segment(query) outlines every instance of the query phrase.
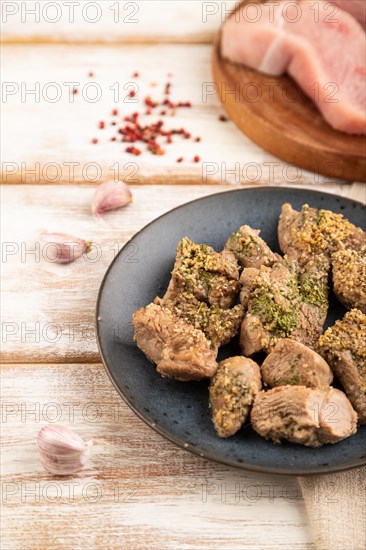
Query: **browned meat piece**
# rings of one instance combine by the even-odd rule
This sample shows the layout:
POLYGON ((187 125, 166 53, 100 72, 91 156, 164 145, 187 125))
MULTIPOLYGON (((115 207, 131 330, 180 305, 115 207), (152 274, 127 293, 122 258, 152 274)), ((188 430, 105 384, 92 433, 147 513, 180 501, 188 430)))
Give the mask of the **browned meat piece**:
MULTIPOLYGON (((297 277, 295 272, 287 266, 281 263, 275 263, 272 268, 262 266, 258 271, 258 275, 254 281, 254 272, 250 272, 250 278, 253 278, 251 288, 247 302, 248 310, 241 327, 240 340, 244 355, 251 355, 263 349, 267 352, 277 343, 278 339, 288 337, 299 327, 299 309, 300 299, 297 284, 297 277)), ((246 276, 244 270, 241 280, 243 281, 246 276)))
POLYGON ((276 346, 270 354, 266 358, 261 367, 261 371, 263 382, 271 388, 284 385, 298 385, 310 387, 320 387, 330 385, 333 380, 333 375, 329 366, 321 356, 309 348, 300 343, 290 339, 282 339, 276 346))
POLYGON ((254 397, 261 390, 261 379, 259 366, 253 360, 240 356, 229 358, 219 363, 217 372, 211 381, 209 392, 212 411, 212 417, 217 432, 219 436, 225 438, 234 435, 243 425, 249 413, 254 397))
POLYGON ((256 396, 251 413, 252 426, 258 434, 277 443, 285 440, 311 447, 317 447, 327 443, 335 443, 350 436, 357 431, 357 415, 348 399, 344 393, 331 387, 321 388, 308 388, 304 386, 280 386, 266 392, 262 391, 256 396))
POLYGON ((177 248, 177 255, 172 274, 172 278, 165 298, 170 299, 178 293, 185 291, 191 292, 198 300, 206 302, 210 305, 218 306, 223 309, 227 309, 233 305, 239 291, 239 267, 234 255, 226 250, 218 254, 214 249, 207 245, 194 243, 187 238, 183 238, 180 242, 177 248))
POLYGON ((244 316, 244 311, 243 306, 239 305, 229 309, 222 309, 216 306, 209 306, 204 302, 199 301, 192 293, 186 292, 182 292, 169 299, 162 300, 158 298, 154 301, 168 308, 177 316, 184 319, 190 323, 196 328, 202 330, 211 342, 214 348, 229 343, 238 332, 244 316))
POLYGON ((216 357, 218 351, 212 349, 203 332, 195 328, 185 320, 176 316, 168 309, 156 304, 151 304, 139 310, 133 315, 133 323, 135 331, 135 339, 138 346, 150 360, 157 364, 157 370, 163 377, 172 378, 182 381, 197 380, 213 377, 217 369, 216 357))
POLYGON ((279 221, 278 232, 279 241, 282 252, 290 258, 295 258, 301 267, 321 253, 329 257, 340 248, 347 248, 359 250, 366 246, 366 235, 363 230, 355 226, 342 216, 327 210, 311 208, 308 204, 303 206, 301 212, 293 210, 291 204, 284 204, 279 221))
POLYGON ((314 259, 309 260, 304 267, 298 268, 300 297, 302 302, 300 310, 300 333, 298 337, 295 333, 293 337, 302 343, 311 347, 316 347, 317 341, 323 330, 328 311, 328 290, 329 268, 329 260, 321 254, 314 259))
POLYGON ((334 373, 339 379, 344 389, 359 417, 359 424, 366 424, 366 315, 359 310, 354 309, 344 315, 343 319, 339 320, 322 335, 319 340, 319 347, 320 351, 328 361, 334 373))
POLYGON ((345 305, 348 309, 355 308, 359 309, 366 314, 366 248, 360 252, 348 249, 341 250, 332 255, 332 261, 333 285, 335 294, 341 303, 345 305))
POLYGON ((252 268, 244 269, 240 280, 243 285, 241 296, 241 301, 247 312, 241 327, 240 340, 244 355, 250 356, 262 350, 270 352, 280 339, 290 337, 312 347, 320 336, 326 318, 328 305, 327 270, 323 271, 323 263, 310 262, 305 268, 299 270, 296 263, 285 260, 274 264, 271 268, 263 266, 258 270, 252 268))
POLYGON ((240 296, 240 302, 246 310, 248 307, 250 297, 252 293, 255 289, 257 285, 257 279, 261 272, 260 269, 254 268, 245 268, 242 273, 239 281, 242 286, 240 296))
POLYGON ((269 266, 276 262, 281 261, 281 257, 277 254, 272 252, 271 250, 265 242, 260 236, 260 231, 252 229, 249 225, 244 225, 236 232, 232 234, 225 245, 225 249, 231 251, 235 256, 240 266, 244 268, 255 267, 253 268, 258 268, 262 265, 269 266))

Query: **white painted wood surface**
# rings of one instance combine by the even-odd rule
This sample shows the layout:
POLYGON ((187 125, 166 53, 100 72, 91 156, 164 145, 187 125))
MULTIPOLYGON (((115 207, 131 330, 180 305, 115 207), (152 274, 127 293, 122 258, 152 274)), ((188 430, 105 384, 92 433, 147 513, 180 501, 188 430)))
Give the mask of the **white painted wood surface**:
MULTIPOLYGON (((150 429, 131 412, 117 394, 99 361, 94 332, 94 306, 101 279, 117 251, 143 226, 161 214, 192 199, 237 187, 223 184, 300 184, 366 201, 365 186, 332 181, 288 167, 250 142, 231 124, 218 121, 222 109, 215 94, 202 102, 202 84, 212 82, 209 43, 233 2, 137 0, 139 23, 110 24, 112 1, 97 2, 104 14, 98 23, 90 24, 77 13, 73 24, 65 16, 65 2, 58 0, 63 16, 57 24, 45 21, 55 15, 51 8, 37 23, 27 16, 22 24, 22 9, 32 8, 35 2, 1 2, 1 11, 19 5, 19 12, 9 16, 2 29, 2 78, 15 93, 2 100, 2 180, 2 241, 2 459, 2 546, 3 550, 96 549, 262 549, 315 550, 304 507, 295 479, 249 473, 208 462, 175 446, 150 429), (150 88, 151 81, 163 86, 172 71, 173 99, 193 102, 193 109, 182 112, 166 124, 182 127, 202 138, 202 143, 180 142, 171 147, 165 157, 130 157, 104 139, 95 147, 89 141, 98 134, 97 125, 115 106, 110 86, 119 81, 121 88, 119 109, 124 116, 141 106, 123 103, 123 88, 135 70, 141 71, 139 100, 149 93, 159 96, 158 88, 150 88), (43 424, 56 421, 71 426, 94 445, 90 467, 72 478, 56 478, 44 473, 37 457, 36 434, 43 424), (121 177, 132 173, 128 161, 138 164, 133 204, 106 217, 106 223, 97 222, 90 214, 90 204, 96 182, 86 180, 86 164, 97 163, 101 169, 100 181, 115 175, 111 166, 118 162, 121 177), (101 256, 97 261, 82 259, 69 266, 56 266, 42 259, 38 241, 41 228, 70 233, 93 241, 101 256), (51 81, 62 88, 62 99, 55 103, 20 95, 40 84, 41 93, 51 81), (102 89, 102 99, 94 104, 83 99, 82 88, 94 80, 102 89), (206 183, 201 166, 190 162, 195 153, 215 171, 206 183), (80 82, 80 91, 70 103, 65 82, 80 82), (184 156, 187 162, 177 166, 176 157, 184 156), (36 177, 21 172, 26 170, 37 169, 36 177), (229 172, 238 164, 239 176, 229 172), (69 163, 76 163, 71 177, 69 163)), ((118 2, 121 16, 135 15, 126 2, 118 2)), ((88 2, 80 0, 81 11, 88 2)))
POLYGON ((235 6, 235 0, 119 0, 101 0, 94 2, 83 0, 69 3, 62 0, 50 2, 2 2, 3 42, 30 42, 113 43, 155 42, 184 43, 196 42, 201 43, 210 42, 218 28, 235 6))
MULTIPOLYGON (((287 164, 266 152, 243 135, 232 122, 221 122, 218 117, 224 112, 219 102, 211 72, 211 45, 143 45, 114 46, 71 45, 3 45, 2 75, 4 80, 1 128, 3 135, 13 136, 13 139, 2 140, 2 181, 8 183, 88 183, 101 181, 116 176, 127 177, 131 183, 242 184, 321 184, 336 181, 328 177, 312 173, 287 164), (174 136, 174 144, 166 146, 166 156, 155 156, 147 152, 139 157, 126 153, 127 143, 109 142, 118 127, 111 126, 113 109, 118 108, 120 115, 117 120, 136 111, 145 113, 144 98, 149 95, 162 101, 164 86, 169 79, 173 84, 171 97, 173 101, 192 101, 192 109, 179 109, 174 117, 164 117, 166 129, 185 128, 193 137, 202 137, 201 143, 174 136), (135 81, 139 88, 135 98, 126 97, 135 81), (100 120, 106 121, 106 129, 98 130, 100 120), (76 96, 69 92, 74 86, 80 91, 76 96), (197 154, 202 161, 196 165, 192 160, 197 154), (141 77, 136 79, 131 75, 139 70, 141 77), (87 76, 91 69, 96 76, 92 79, 87 76), (97 145, 92 144, 93 137, 100 139, 97 145), (177 164, 178 157, 184 157, 184 163, 177 164), (155 81, 158 87, 150 86, 155 81)), ((149 123, 159 120, 160 116, 143 116, 142 123, 149 123)))
POLYGON ((3 365, 3 440, 2 463, 3 532, 2 545, 3 550, 50 549, 166 549, 190 548, 243 549, 313 549, 307 526, 304 505, 294 479, 255 474, 211 463, 180 449, 149 428, 133 414, 118 396, 101 364, 22 364, 3 365), (90 468, 74 476, 63 478, 46 475, 39 462, 36 445, 36 433, 46 423, 59 419, 60 423, 70 426, 87 440, 94 439, 90 468))

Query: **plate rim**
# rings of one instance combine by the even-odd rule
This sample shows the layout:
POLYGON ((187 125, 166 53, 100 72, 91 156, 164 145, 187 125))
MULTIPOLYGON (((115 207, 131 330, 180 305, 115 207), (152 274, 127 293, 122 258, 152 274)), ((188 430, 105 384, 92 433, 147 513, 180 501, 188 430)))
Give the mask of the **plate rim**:
POLYGON ((201 451, 177 438, 158 424, 149 420, 128 398, 121 390, 108 366, 103 353, 99 328, 99 315, 100 305, 104 288, 110 272, 115 263, 126 248, 132 243, 134 239, 151 226, 173 212, 205 199, 239 191, 254 190, 262 191, 263 190, 272 191, 276 190, 309 191, 320 195, 324 194, 337 199, 344 199, 352 202, 365 209, 366 205, 360 201, 334 193, 330 193, 307 187, 277 186, 263 185, 259 186, 241 186, 237 189, 232 189, 218 193, 214 193, 197 198, 175 207, 162 214, 144 226, 129 239, 114 258, 108 267, 104 275, 99 287, 95 310, 96 339, 99 353, 104 368, 108 376, 119 395, 132 411, 149 427, 169 441, 178 446, 182 449, 201 458, 236 469, 273 475, 290 476, 301 476, 322 475, 351 470, 366 465, 366 460, 358 464, 332 468, 328 466, 319 471, 318 466, 305 471, 295 468, 290 471, 277 468, 274 470, 269 467, 243 464, 233 464, 223 458, 219 458, 209 452, 201 451))

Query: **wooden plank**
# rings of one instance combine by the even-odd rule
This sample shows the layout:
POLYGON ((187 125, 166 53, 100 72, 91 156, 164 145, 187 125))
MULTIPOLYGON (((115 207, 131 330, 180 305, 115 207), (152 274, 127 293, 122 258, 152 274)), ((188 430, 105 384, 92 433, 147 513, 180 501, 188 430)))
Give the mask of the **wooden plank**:
POLYGON ((166 0, 126 0, 122 1, 106 0, 95 2, 80 0, 76 3, 58 0, 50 3, 38 2, 3 2, 2 10, 3 14, 2 41, 9 43, 66 43, 157 43, 161 42, 178 43, 206 43, 211 42, 215 33, 235 5, 235 0, 220 1, 216 0, 207 1, 203 0, 175 0, 167 2, 166 0))
POLYGON ((179 548, 254 549, 313 550, 304 506, 295 478, 250 473, 209 462, 177 447, 146 426, 121 400, 100 364, 30 364, 3 366, 2 485, 2 548, 16 550, 43 548, 87 548, 175 549, 179 548), (47 475, 39 462, 36 440, 37 433, 43 425, 54 422, 71 427, 87 440, 94 439, 90 467, 75 475, 64 478, 47 475))
MULTIPOLYGON (((163 186, 133 187, 134 202, 126 208, 107 215, 104 224, 91 216, 90 205, 94 190, 94 186, 2 186, 3 213, 2 217, 2 336, 3 360, 10 362, 77 362, 98 361, 99 357, 95 340, 94 313, 98 290, 105 272, 119 250, 137 231, 155 218, 174 207, 194 199, 223 190, 229 190, 230 186, 163 186), (69 266, 54 265, 45 258, 47 250, 39 242, 39 233, 42 228, 52 231, 63 232, 94 242, 92 252, 69 266)), ((345 185, 325 186, 321 189, 366 201, 364 184, 345 185)))
MULTIPOLYGON (((200 45, 108 46, 81 46, 3 45, 3 83, 2 134, 9 138, 2 141, 2 183, 94 183, 117 176, 138 184, 200 184, 211 183, 224 184, 255 183, 320 184, 337 181, 289 165, 267 153, 239 131, 232 122, 220 122, 219 117, 223 112, 211 74, 211 46, 200 45), (191 140, 174 135, 174 144, 166 146, 166 156, 157 156, 145 151, 146 145, 142 146, 143 154, 139 157, 126 153, 127 143, 121 143, 121 135, 117 133, 119 126, 111 126, 113 109, 118 108, 120 113, 117 119, 122 126, 122 118, 136 111, 145 113, 144 98, 149 94, 159 100, 163 99, 163 90, 170 71, 172 75, 172 101, 191 101, 194 107, 178 109, 175 117, 164 117, 167 130, 185 128, 192 136, 191 140), (127 93, 136 84, 140 87, 136 97, 131 99, 127 93), (103 130, 98 129, 98 123, 103 120, 107 127, 103 130), (139 80, 132 77, 135 70, 141 73, 139 80), (72 81, 80 92, 74 96, 72 81), (111 143, 110 139, 117 134, 119 141, 111 143), (202 143, 195 143, 194 137, 202 137, 202 143), (87 77, 90 70, 96 75, 91 79, 87 77), (196 164, 193 159, 197 154, 201 161, 196 164), (100 139, 98 144, 92 144, 92 138, 100 139), (184 157, 184 162, 177 164, 178 157, 184 157), (151 88, 151 82, 156 82, 159 86, 151 88)), ((142 124, 156 122, 160 116, 142 116, 142 124)))

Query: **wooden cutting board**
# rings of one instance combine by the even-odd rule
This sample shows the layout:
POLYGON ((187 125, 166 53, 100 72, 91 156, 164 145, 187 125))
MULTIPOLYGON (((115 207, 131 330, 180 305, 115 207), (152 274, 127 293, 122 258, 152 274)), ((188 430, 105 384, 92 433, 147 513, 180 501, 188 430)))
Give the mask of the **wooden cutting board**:
MULTIPOLYGON (((232 120, 249 138, 269 152, 287 162, 323 175, 349 180, 366 181, 366 137, 348 135, 334 129, 325 121, 313 102, 303 94, 295 82, 288 76, 273 77, 263 74, 244 66, 232 63, 222 58, 220 52, 221 34, 220 30, 215 42, 213 54, 213 74, 223 106, 232 120)), ((246 0, 241 6, 250 1, 246 0)))

